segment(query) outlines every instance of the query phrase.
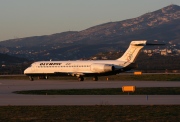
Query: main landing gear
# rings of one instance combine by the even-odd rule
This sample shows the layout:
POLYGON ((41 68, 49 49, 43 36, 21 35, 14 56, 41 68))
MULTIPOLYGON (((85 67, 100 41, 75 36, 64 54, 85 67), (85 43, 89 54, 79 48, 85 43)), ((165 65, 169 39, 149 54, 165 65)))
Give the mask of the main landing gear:
POLYGON ((49 78, 46 74, 45 79, 47 80, 49 78))
POLYGON ((83 76, 79 76, 81 77, 78 77, 78 81, 84 81, 84 77, 83 76))
POLYGON ((98 81, 98 77, 96 76, 94 76, 92 80, 94 81, 98 81))
MULTIPOLYGON (((83 76, 79 76, 78 79, 78 81, 84 81, 84 77, 83 76)), ((94 81, 98 81, 98 77, 96 76, 94 76, 92 80, 94 81)))

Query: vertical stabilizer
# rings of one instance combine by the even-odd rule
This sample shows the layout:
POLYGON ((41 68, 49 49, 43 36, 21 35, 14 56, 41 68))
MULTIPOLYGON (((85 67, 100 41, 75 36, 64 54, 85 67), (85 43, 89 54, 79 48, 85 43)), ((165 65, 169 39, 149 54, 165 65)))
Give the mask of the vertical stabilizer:
POLYGON ((131 63, 135 61, 135 60, 138 55, 138 54, 142 48, 146 45, 146 40, 141 40, 143 41, 133 41, 131 42, 129 47, 123 55, 123 56, 116 60, 120 60, 123 61, 127 63, 131 63))

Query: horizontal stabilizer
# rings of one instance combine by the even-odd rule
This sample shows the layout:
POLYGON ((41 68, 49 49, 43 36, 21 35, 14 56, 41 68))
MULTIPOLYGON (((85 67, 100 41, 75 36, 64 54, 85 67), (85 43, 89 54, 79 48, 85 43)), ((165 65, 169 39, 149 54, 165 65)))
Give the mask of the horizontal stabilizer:
POLYGON ((162 43, 157 44, 159 43, 146 43, 147 47, 149 44, 149 46, 154 45, 166 45, 162 43))

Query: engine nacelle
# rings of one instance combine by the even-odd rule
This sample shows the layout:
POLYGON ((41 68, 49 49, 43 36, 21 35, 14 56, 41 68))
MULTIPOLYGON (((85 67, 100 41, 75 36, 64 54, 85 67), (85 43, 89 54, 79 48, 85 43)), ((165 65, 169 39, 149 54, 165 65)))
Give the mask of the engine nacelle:
POLYGON ((97 64, 92 64, 91 67, 91 71, 94 72, 102 73, 103 72, 108 72, 116 70, 115 69, 115 67, 111 65, 107 64, 101 64, 95 63, 97 64))

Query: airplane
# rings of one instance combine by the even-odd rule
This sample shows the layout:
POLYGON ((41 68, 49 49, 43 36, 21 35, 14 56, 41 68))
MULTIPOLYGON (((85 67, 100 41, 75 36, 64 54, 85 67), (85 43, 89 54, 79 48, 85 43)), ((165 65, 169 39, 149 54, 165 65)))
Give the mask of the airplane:
POLYGON ((96 81, 98 81, 98 76, 102 76, 115 75, 119 73, 127 71, 133 69, 137 67, 134 62, 138 55, 141 49, 146 45, 163 45, 161 44, 148 44, 146 40, 142 40, 138 41, 131 41, 131 42, 128 49, 126 51, 121 57, 115 60, 87 60, 67 61, 40 61, 32 63, 31 66, 24 70, 24 74, 28 76, 31 81, 33 81, 33 77, 35 76, 44 77, 45 79, 49 79, 47 78, 52 75, 61 76, 68 75, 77 77, 79 81, 84 81, 84 77, 92 77, 93 75, 93 80, 96 81))

